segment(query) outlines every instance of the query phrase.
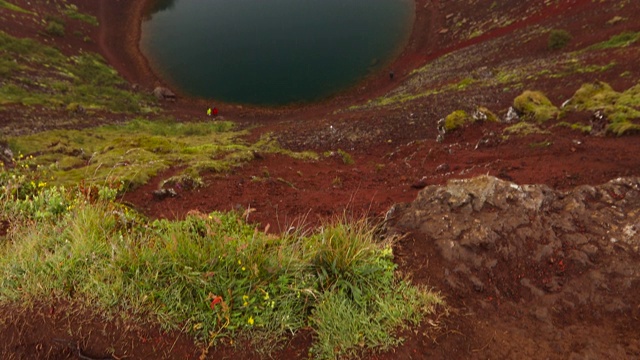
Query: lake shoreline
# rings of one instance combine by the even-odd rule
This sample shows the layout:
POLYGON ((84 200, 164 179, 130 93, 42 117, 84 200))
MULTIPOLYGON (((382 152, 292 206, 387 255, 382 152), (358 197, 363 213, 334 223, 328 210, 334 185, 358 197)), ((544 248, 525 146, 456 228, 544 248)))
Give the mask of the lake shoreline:
MULTIPOLYGON (((157 86, 170 86, 157 74, 153 70, 149 59, 144 56, 140 48, 141 27, 146 11, 157 0, 123 1, 101 0, 98 18, 101 24, 99 46, 107 60, 126 80, 143 88, 151 90, 157 86)), ((420 65, 425 56, 421 52, 426 47, 425 40, 425 25, 428 25, 428 6, 431 0, 415 0, 412 20, 413 24, 411 32, 406 43, 401 49, 400 53, 389 65, 370 75, 350 88, 342 91, 333 96, 321 101, 307 104, 296 104, 274 107, 247 105, 259 109, 271 108, 279 110, 296 109, 316 105, 338 107, 342 104, 360 102, 380 96, 393 88, 396 81, 389 81, 388 73, 394 71, 394 78, 398 80, 407 75, 416 67, 420 65)), ((193 101, 204 100, 189 96, 185 96, 177 90, 171 89, 179 94, 180 98, 193 101)), ((241 105, 248 107, 244 104, 232 104, 241 105)))

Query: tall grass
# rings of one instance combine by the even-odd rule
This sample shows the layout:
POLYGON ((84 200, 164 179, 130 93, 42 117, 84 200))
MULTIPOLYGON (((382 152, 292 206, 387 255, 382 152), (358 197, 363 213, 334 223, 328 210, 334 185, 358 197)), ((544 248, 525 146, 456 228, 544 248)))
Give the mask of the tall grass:
POLYGON ((295 333, 304 328, 311 328, 316 338, 311 352, 315 358, 333 358, 369 350, 388 349, 401 341, 396 334, 400 328, 417 323, 441 301, 438 296, 395 275, 391 239, 380 240, 382 233, 366 221, 335 221, 312 233, 267 234, 258 227, 245 223, 240 213, 195 213, 180 221, 157 220, 149 221, 134 211, 112 201, 114 193, 107 189, 96 199, 77 189, 32 185, 28 177, 0 177, 0 204, 3 210, 0 220, 9 220, 12 225, 0 248, 0 302, 24 303, 45 299, 72 301, 106 315, 124 314, 135 319, 151 319, 166 328, 179 329, 199 339, 205 347, 214 346, 221 337, 250 337, 261 341, 256 346, 266 351, 278 345, 283 335, 295 333), (38 215, 39 210, 27 204, 39 203, 42 209, 50 207, 51 201, 57 210, 38 215))

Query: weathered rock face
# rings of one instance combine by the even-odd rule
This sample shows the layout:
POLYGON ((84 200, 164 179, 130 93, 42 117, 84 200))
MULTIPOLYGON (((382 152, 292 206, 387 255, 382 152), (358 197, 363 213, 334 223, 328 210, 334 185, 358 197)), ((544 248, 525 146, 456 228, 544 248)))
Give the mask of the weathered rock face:
POLYGON ((442 266, 442 282, 460 296, 475 296, 480 299, 496 299, 504 301, 523 302, 541 298, 553 309, 573 309, 588 302, 601 305, 604 312, 629 310, 638 304, 640 300, 620 300, 620 292, 632 294, 640 288, 640 178, 620 178, 600 186, 581 186, 569 192, 558 192, 544 185, 517 185, 487 175, 473 179, 451 181, 445 186, 430 186, 423 189, 413 203, 396 207, 390 222, 392 230, 413 233, 417 241, 428 241, 434 252, 431 259, 442 266), (616 289, 617 295, 612 296, 612 289, 616 289))
MULTIPOLYGON (((441 291, 457 318, 474 318, 473 327, 464 329, 464 336, 482 339, 481 344, 493 343, 490 357, 503 359, 537 358, 539 353, 558 353, 557 359, 616 359, 637 358, 640 353, 640 233, 640 178, 620 178, 599 186, 580 186, 568 192, 560 192, 543 185, 519 185, 488 176, 473 179, 451 181, 445 186, 428 186, 421 191, 413 203, 394 206, 387 214, 388 231, 408 234, 396 244, 395 253, 404 270, 421 275, 413 280, 424 283, 441 291)), ((487 359, 489 354, 469 350, 461 359, 487 359)))

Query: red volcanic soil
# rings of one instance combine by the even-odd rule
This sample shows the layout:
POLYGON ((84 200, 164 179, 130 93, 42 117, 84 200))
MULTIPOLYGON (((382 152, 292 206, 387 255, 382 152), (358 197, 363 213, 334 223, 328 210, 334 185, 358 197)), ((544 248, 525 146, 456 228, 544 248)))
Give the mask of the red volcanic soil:
MULTIPOLYGON (((220 104, 220 116, 252 130, 250 140, 272 131, 285 149, 327 152, 341 149, 349 153, 355 162, 348 165, 337 152, 318 161, 294 160, 285 156, 263 154, 245 166, 223 175, 205 175, 205 187, 181 192, 175 197, 157 201, 152 194, 162 180, 180 170, 175 168, 125 195, 124 200, 151 218, 182 218, 191 210, 205 211, 255 208, 248 220, 274 231, 284 231, 291 226, 312 225, 341 214, 382 218, 394 204, 411 202, 425 186, 445 184, 448 180, 490 175, 519 184, 545 184, 555 190, 569 190, 581 185, 598 185, 619 177, 640 176, 640 142, 635 134, 620 137, 588 135, 559 126, 546 134, 506 138, 501 136, 505 123, 476 123, 446 135, 443 142, 437 142, 436 122, 454 110, 487 106, 502 117, 522 89, 542 90, 556 105, 570 97, 584 82, 605 81, 619 92, 639 83, 638 44, 633 44, 624 52, 594 52, 593 63, 603 65, 615 62, 613 69, 599 72, 578 72, 558 78, 533 78, 519 87, 496 86, 430 96, 394 106, 345 110, 406 86, 415 76, 411 71, 446 56, 466 51, 477 55, 477 59, 460 63, 454 74, 446 74, 438 85, 454 84, 481 69, 492 69, 508 64, 533 64, 554 54, 547 47, 546 32, 533 29, 566 29, 574 38, 564 51, 576 51, 625 31, 640 31, 640 25, 633 17, 640 12, 640 1, 614 1, 568 0, 546 5, 539 1, 466 1, 416 0, 414 31, 404 51, 394 63, 345 92, 320 103, 284 108, 257 108, 235 104, 220 104), (484 30, 472 38, 465 30, 474 26, 484 30), (392 69, 396 75, 391 81, 387 74, 392 69)), ((364 356, 377 359, 602 358, 640 358, 639 307, 623 314, 625 321, 588 315, 601 312, 585 304, 583 320, 591 322, 590 332, 602 322, 604 331, 585 333, 572 327, 550 339, 537 329, 550 323, 558 330, 574 319, 529 316, 522 309, 536 304, 512 302, 509 306, 481 306, 463 294, 452 291, 432 273, 439 270, 422 264, 433 253, 429 243, 408 237, 396 251, 401 269, 419 282, 440 290, 450 306, 450 313, 433 320, 438 326, 426 325, 404 335, 406 342, 391 353, 364 356), (598 343, 584 352, 590 337, 598 337, 598 343), (524 348, 528 351, 505 353, 506 343, 509 349, 524 348)), ((191 359, 199 357, 199 348, 183 335, 162 332, 151 327, 105 321, 98 316, 79 311, 66 304, 40 304, 26 313, 11 313, 12 309, 0 309, 7 321, 0 323, 0 337, 6 340, 0 348, 11 358, 42 358, 61 359, 106 354, 110 348, 130 359, 158 358, 191 359)), ((100 52, 125 79, 147 91, 164 82, 155 76, 136 48, 145 1, 102 0, 78 3, 79 10, 97 15, 102 26, 94 30, 84 29, 96 42, 86 44, 69 37, 50 39, 67 52, 80 48, 100 52)), ((176 102, 162 104, 165 111, 182 120, 205 119, 206 100, 179 96, 176 102)), ((312 334, 297 334, 275 358, 306 358, 312 334)), ((208 358, 261 358, 246 348, 223 347, 209 352, 208 358)), ((17 20, 1 27, 11 34, 38 38, 42 36, 17 20)), ((47 13, 48 5, 14 1, 19 5, 47 13)), ((572 114, 572 121, 589 121, 590 114, 572 114)), ((496 278, 507 278, 512 269, 502 267, 496 278)), ((609 283, 611 294, 623 290, 609 283)), ((629 301, 629 294, 620 294, 619 299, 629 301)))

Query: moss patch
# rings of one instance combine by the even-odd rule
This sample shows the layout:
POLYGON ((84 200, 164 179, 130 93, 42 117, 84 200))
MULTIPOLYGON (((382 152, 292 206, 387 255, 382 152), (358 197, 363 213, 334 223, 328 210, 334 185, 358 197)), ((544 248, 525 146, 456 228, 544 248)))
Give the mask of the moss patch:
POLYGON ((9 2, 4 0, 0 0, 0 7, 8 9, 12 11, 29 14, 35 14, 22 8, 9 2))
POLYGON ((150 178, 171 166, 185 166, 184 175, 172 180, 180 182, 187 178, 193 179, 194 184, 199 182, 199 174, 206 172, 224 172, 253 160, 256 153, 280 153, 303 159, 312 159, 318 156, 312 153, 295 153, 284 150, 267 135, 253 144, 246 143, 239 138, 246 135, 247 131, 236 131, 232 122, 179 123, 171 120, 151 121, 138 119, 123 125, 104 126, 81 131, 75 130, 57 130, 9 139, 9 145, 15 154, 34 155, 39 166, 49 166, 58 184, 73 184, 83 181, 90 183, 107 183, 113 181, 122 181, 130 186, 137 186, 147 182, 150 178))
POLYGON ((536 125, 528 122, 523 121, 508 127, 503 130, 503 135, 508 135, 525 136, 535 134, 549 134, 549 131, 543 130, 536 125))
POLYGON ((445 117, 445 131, 452 131, 464 125, 465 123, 473 121, 473 118, 468 115, 468 113, 463 110, 456 110, 445 117))
POLYGON ((638 130, 640 125, 636 124, 640 119, 640 84, 630 88, 621 93, 615 91, 609 84, 602 82, 596 82, 585 84, 579 89, 576 92, 567 105, 565 111, 577 110, 578 111, 593 111, 602 110, 610 123, 607 127, 607 131, 619 136, 629 132, 634 132, 638 130))
POLYGON ((55 109, 75 103, 89 110, 99 110, 117 113, 146 113, 154 111, 155 100, 151 95, 129 91, 129 86, 118 74, 116 70, 110 67, 100 55, 82 52, 74 56, 68 57, 55 48, 44 45, 32 39, 18 39, 0 31, 0 59, 15 59, 14 64, 7 60, 0 61, 0 71, 4 76, 3 84, 0 88, 0 104, 21 104, 26 106, 37 105, 55 109))
POLYGON ((538 123, 542 123, 554 118, 558 115, 558 108, 552 104, 550 100, 541 92, 537 91, 531 91, 527 90, 522 94, 514 99, 513 108, 526 120, 533 121, 538 123))

